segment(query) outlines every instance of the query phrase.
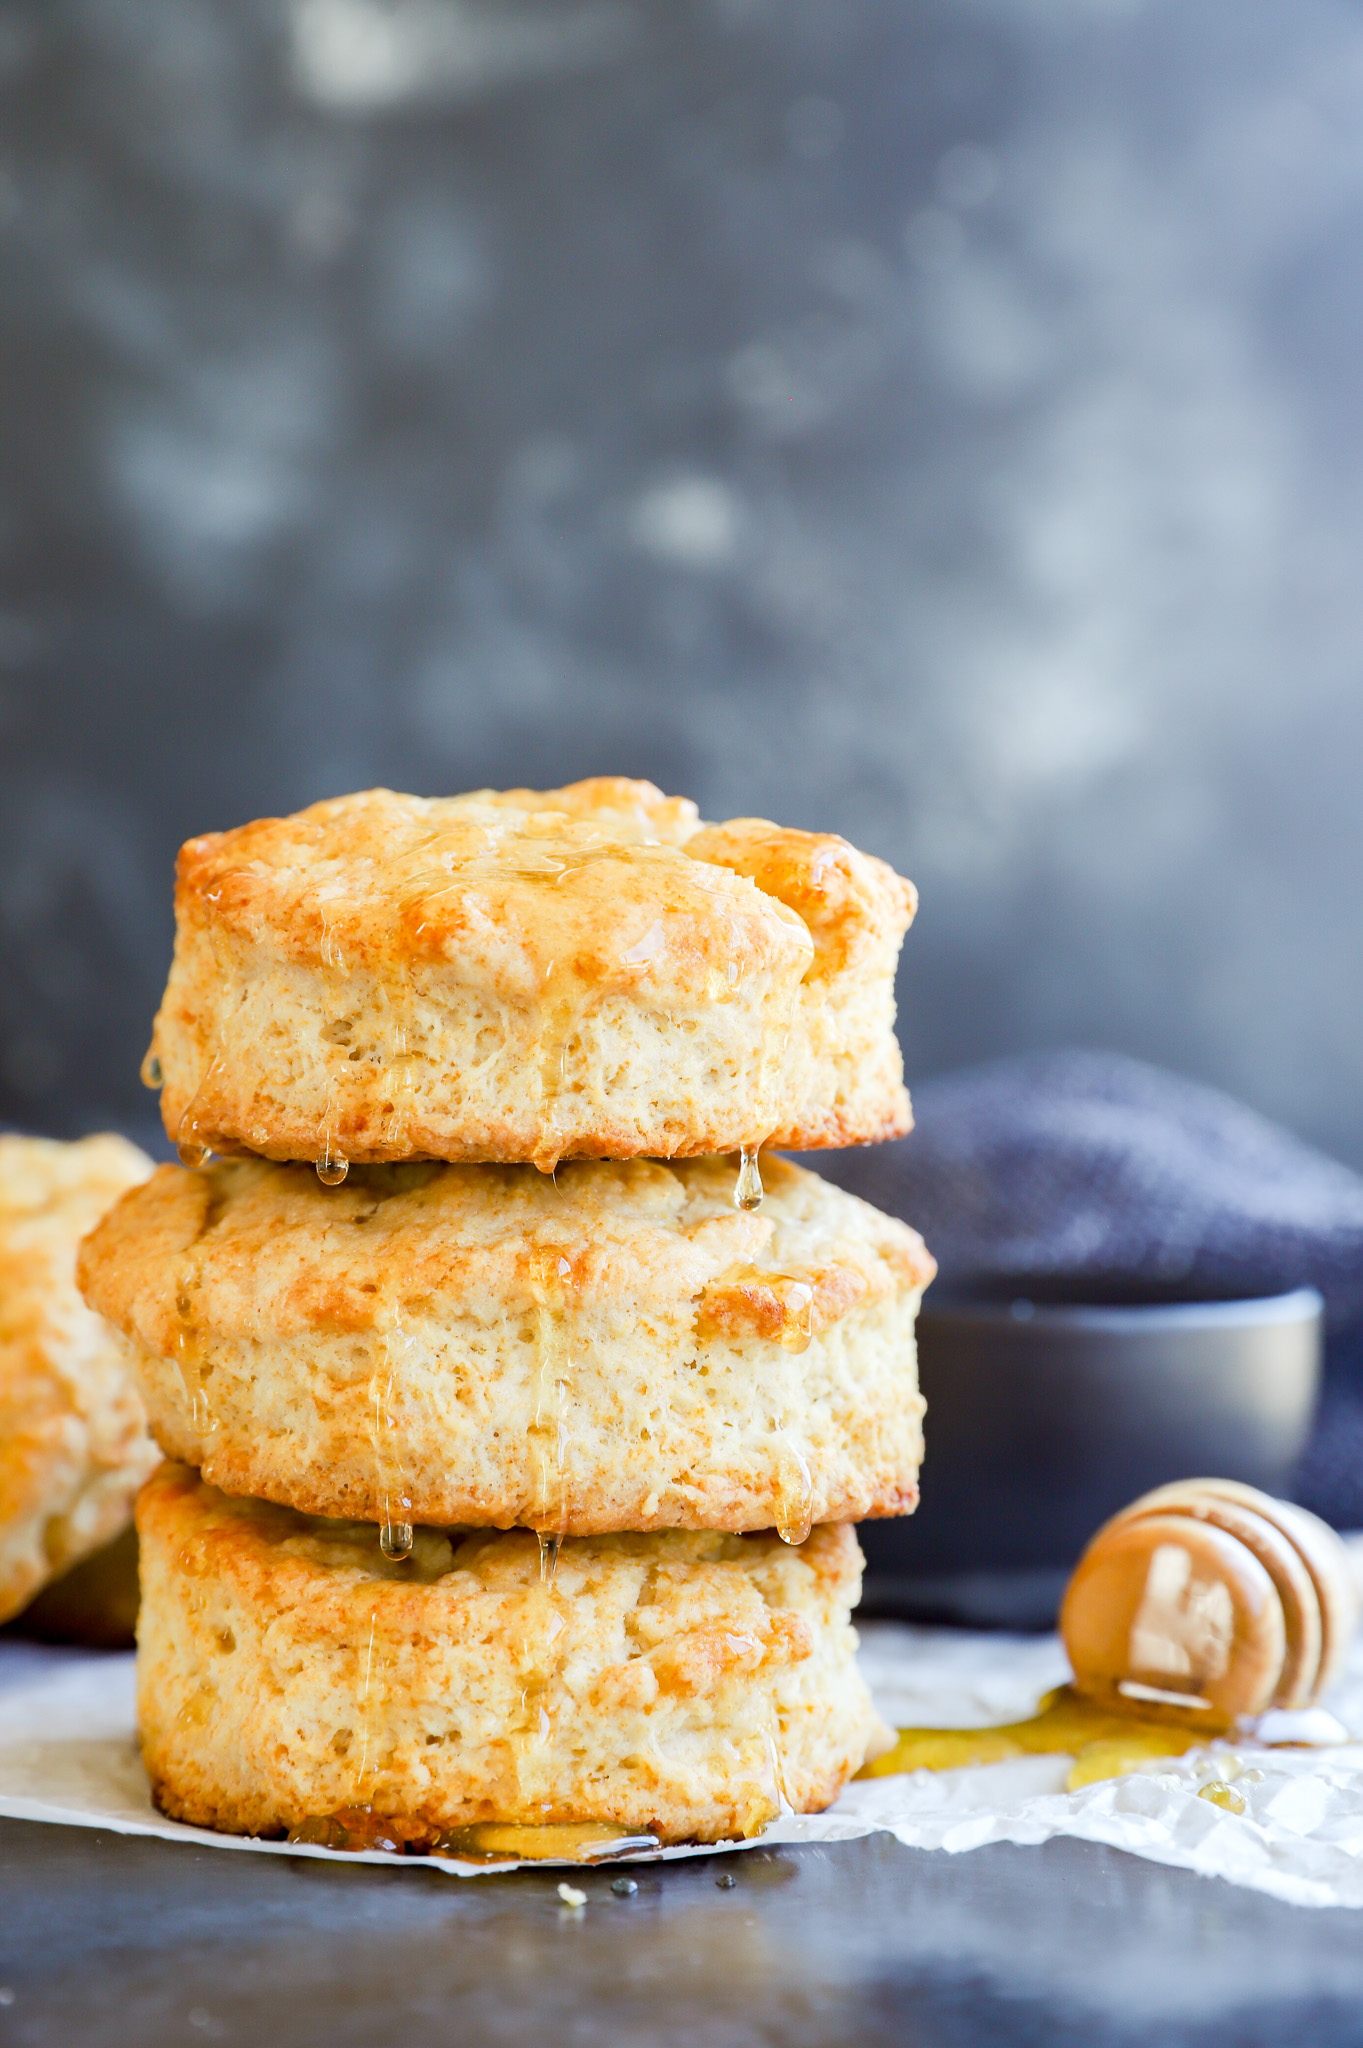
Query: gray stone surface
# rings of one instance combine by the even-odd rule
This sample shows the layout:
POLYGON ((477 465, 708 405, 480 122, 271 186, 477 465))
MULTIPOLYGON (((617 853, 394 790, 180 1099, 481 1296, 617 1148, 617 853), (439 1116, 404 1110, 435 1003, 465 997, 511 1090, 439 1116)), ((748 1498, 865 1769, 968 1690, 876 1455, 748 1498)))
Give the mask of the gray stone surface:
POLYGON ((427 790, 626 768, 695 792, 711 815, 751 810, 844 830, 905 866, 924 891, 905 984, 909 1065, 920 1074, 1000 1051, 1078 1041, 1119 1047, 1221 1084, 1343 1157, 1363 1162, 1358 651, 1363 530, 1363 16, 1339 0, 588 0, 8 0, 0 15, 0 812, 0 1115, 54 1130, 147 1114, 133 1075, 167 956, 169 861, 181 836, 377 779, 427 790))
POLYGON ((598 2048, 975 2048, 1004 2042, 1058 2048, 1276 2048, 1284 2041, 1339 2048, 1363 2042, 1363 1957, 1354 1913, 1305 1910, 1072 1840, 1029 1849, 997 1846, 954 1857, 905 1851, 889 1838, 643 1869, 635 1897, 614 1897, 606 1869, 579 1877, 588 1901, 580 1916, 560 1908, 556 1872, 458 1882, 424 1872, 261 1858, 0 1821, 0 1999, 0 2038, 36 2048, 151 2048, 202 2041, 268 2043, 270 2048, 430 2048, 589 2043, 598 2048))

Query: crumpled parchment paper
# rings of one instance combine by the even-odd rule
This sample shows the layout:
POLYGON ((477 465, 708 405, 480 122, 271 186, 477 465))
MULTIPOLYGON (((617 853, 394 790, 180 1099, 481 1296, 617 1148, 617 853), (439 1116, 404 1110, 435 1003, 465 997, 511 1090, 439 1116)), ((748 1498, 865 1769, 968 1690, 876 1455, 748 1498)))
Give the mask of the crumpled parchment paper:
MULTIPOLYGON (((938 1773, 922 1772, 853 1783, 826 1814, 785 1817, 763 1833, 763 1845, 841 1840, 887 1829, 907 1846, 955 1853, 996 1841, 1029 1844, 1068 1834, 1243 1885, 1300 1905, 1363 1906, 1363 1638, 1327 1704, 1356 1741, 1329 1750, 1255 1749, 1245 1743, 1222 1743, 1150 1764, 1123 1778, 1066 1792, 1069 1759, 1044 1755, 938 1773), (1240 1816, 1197 1796, 1200 1785, 1230 1775, 1247 1806, 1240 1816)), ((153 1807, 134 1741, 134 1658, 9 1643, 0 1644, 0 1815, 195 1842, 230 1851, 358 1859, 325 1848, 224 1836, 166 1821, 153 1807)), ((1068 1671, 1057 1639, 868 1623, 862 1626, 862 1662, 881 1711, 892 1725, 980 1726, 1024 1717, 1068 1671)), ((483 1875, 488 1867, 434 1857, 420 1861, 455 1875, 483 1875)), ((664 1860, 716 1852, 713 1848, 660 1851, 664 1860)), ((358 1860, 415 1862, 372 1850, 358 1860)))

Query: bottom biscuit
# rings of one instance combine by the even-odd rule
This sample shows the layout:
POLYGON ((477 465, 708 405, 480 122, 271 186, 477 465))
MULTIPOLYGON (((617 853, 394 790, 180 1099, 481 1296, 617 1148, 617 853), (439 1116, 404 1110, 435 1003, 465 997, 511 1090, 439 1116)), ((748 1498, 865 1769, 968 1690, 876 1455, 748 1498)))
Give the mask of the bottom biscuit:
POLYGON ((271 1504, 224 1496, 187 1467, 166 1464, 146 1484, 137 1507, 142 1567, 138 1678, 141 1748, 159 1807, 173 1818, 223 1830, 359 1847, 525 1849, 532 1840, 505 1829, 577 1829, 581 1835, 533 1838, 587 1854, 613 1834, 705 1843, 757 1833, 783 1806, 815 1812, 831 1802, 883 1733, 855 1661, 856 1636, 849 1618, 859 1590, 862 1558, 851 1526, 820 1526, 797 1548, 768 1533, 667 1532, 566 1539, 547 1583, 533 1533, 418 1529, 409 1559, 386 1559, 372 1525, 311 1518, 271 1504))

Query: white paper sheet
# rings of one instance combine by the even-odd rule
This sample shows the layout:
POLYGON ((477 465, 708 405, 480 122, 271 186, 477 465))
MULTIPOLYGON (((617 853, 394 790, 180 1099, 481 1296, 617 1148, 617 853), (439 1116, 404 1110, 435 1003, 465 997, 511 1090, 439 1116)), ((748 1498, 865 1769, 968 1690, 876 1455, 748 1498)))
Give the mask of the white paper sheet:
MULTIPOLYGON (((1159 1760, 1124 1778, 1065 1792, 1069 1759, 1041 1756, 939 1773, 924 1772, 854 1783, 824 1815, 787 1817, 764 1832, 762 1844, 840 1840, 886 1829, 908 1846, 956 1853, 996 1841, 1028 1844, 1067 1834, 1254 1888, 1301 1905, 1363 1906, 1363 1647, 1361 1641, 1328 1704, 1356 1742, 1326 1750, 1252 1750, 1245 1744, 1217 1744, 1175 1760, 1159 1760), (1236 1816, 1197 1796, 1200 1785, 1234 1771, 1234 1756, 1263 1776, 1234 1779, 1248 1810, 1236 1816)), ((224 1836, 170 1822, 156 1813, 134 1744, 133 1658, 0 1644, 0 1815, 193 1842, 229 1851, 357 1860, 355 1856, 318 1847, 224 1836)), ((1057 1639, 865 1624, 862 1661, 881 1710, 892 1725, 978 1726, 1027 1715, 1043 1693, 1068 1675, 1057 1639)), ((454 1875, 485 1875, 487 1867, 434 1857, 420 1861, 454 1875)), ((683 1847, 660 1852, 665 1860, 717 1852, 683 1847)), ((360 1861, 416 1863, 371 1850, 360 1861)))

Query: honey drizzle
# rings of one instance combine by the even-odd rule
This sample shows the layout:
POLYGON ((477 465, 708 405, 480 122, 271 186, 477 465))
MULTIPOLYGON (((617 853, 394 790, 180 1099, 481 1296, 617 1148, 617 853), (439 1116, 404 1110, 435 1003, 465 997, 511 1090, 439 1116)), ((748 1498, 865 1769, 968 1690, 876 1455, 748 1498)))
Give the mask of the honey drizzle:
POLYGON ((793 1816, 794 1807, 788 1792, 784 1769, 784 1759, 780 1736, 780 1720, 774 1699, 764 1739, 776 1802, 776 1813, 774 1818, 781 1819, 793 1816))
POLYGON ((741 1833, 747 1840, 757 1836, 774 1821, 790 1816, 795 1811, 786 1784, 778 1707, 774 1698, 768 1702, 765 1718, 750 1730, 748 1742, 756 1753, 756 1775, 747 1782, 745 1805, 741 1810, 741 1833))
MULTIPOLYGON (((778 1120, 780 1087, 803 984, 797 980, 790 989, 784 1030, 780 1035, 779 1050, 775 1043, 777 1034, 764 1022, 759 1056, 755 1108, 770 1135, 778 1120), (774 1104, 771 1099, 774 1089, 778 1099, 774 1104)), ((748 1211, 758 1210, 765 1196, 758 1165, 762 1139, 757 1144, 740 1146, 740 1163, 734 1198, 736 1207, 748 1211)))
MULTIPOLYGON (((629 848, 608 844, 592 846, 547 839, 540 851, 523 850, 510 857, 500 854, 497 830, 483 827, 483 849, 470 852, 467 829, 433 833, 398 857, 391 865, 408 871, 396 884, 397 899, 405 915, 421 918, 413 927, 417 935, 425 929, 424 908, 477 884, 483 878, 508 877, 536 884, 556 886, 567 877, 604 858, 628 857, 629 848), (442 852, 453 856, 450 866, 438 865, 442 852)), ((564 1085, 567 1052, 578 1023, 581 995, 576 976, 551 961, 544 972, 531 1052, 541 1091, 540 1124, 533 1162, 544 1171, 552 1171, 560 1157, 554 1133, 556 1107, 564 1085)))
MULTIPOLYGON (((791 1428, 789 1409, 777 1432, 779 1444, 775 1525, 781 1540, 794 1547, 808 1540, 813 1522, 815 1499, 814 1484, 806 1448, 791 1428)), ((764 1275, 777 1293, 781 1308, 780 1345, 789 1353, 802 1356, 812 1342, 814 1323, 814 1287, 810 1282, 781 1275, 764 1275)))
POLYGON ((557 985, 552 962, 546 978, 546 991, 540 1002, 535 1052, 541 1095, 540 1123, 533 1162, 542 1172, 554 1172, 560 1156, 556 1135, 558 1107, 566 1084, 566 1065, 569 1048, 580 1021, 579 1012, 572 995, 557 985))
POLYGON ((787 1430, 782 1430, 776 1509, 776 1530, 782 1541, 790 1546, 799 1546, 807 1540, 813 1527, 814 1489, 811 1471, 804 1449, 787 1430))
POLYGON ((375 1458, 376 1486, 381 1509, 379 1541, 384 1557, 398 1562, 410 1554, 413 1542, 411 1487, 398 1448, 397 1420, 393 1412, 393 1392, 398 1373, 398 1354, 410 1351, 414 1340, 403 1328, 399 1310, 393 1308, 388 1329, 382 1333, 381 1350, 370 1377, 369 1402, 372 1415, 371 1438, 375 1458))
POLYGON ((200 1438, 216 1432, 218 1423, 209 1403, 203 1370, 199 1354, 197 1332, 182 1312, 182 1319, 175 1335, 176 1363, 189 1406, 191 1427, 200 1438))
MULTIPOLYGON (((370 1610, 368 1640, 365 1655, 363 1683, 358 1704, 361 1729, 361 1751, 353 1782, 357 1805, 363 1802, 368 1780, 374 1775, 370 1755, 374 1737, 374 1711, 373 1688, 376 1625, 379 1610, 377 1604, 370 1610)), ((381 1670, 383 1660, 380 1655, 381 1670)))
POLYGON ((558 1556, 559 1545, 570 1521, 569 1424, 572 1397, 568 1290, 572 1282, 572 1265, 566 1257, 552 1249, 532 1251, 530 1285, 536 1306, 538 1347, 536 1404, 532 1426, 538 1469, 534 1519, 539 1538, 541 1582, 551 1586, 558 1556))
POLYGON ((395 1154, 399 1153, 404 1120, 410 1118, 416 1083, 413 1068, 413 1056, 409 1051, 407 1024, 393 1017, 389 1000, 389 1008, 391 1032, 386 1072, 393 1096, 392 1109, 385 1143, 395 1154))
MULTIPOLYGON (((686 860, 688 884, 701 881, 684 849, 650 839, 639 842, 571 837, 561 831, 545 834, 537 844, 522 841, 511 854, 501 851, 501 827, 478 826, 479 845, 468 827, 434 832, 386 864, 395 872, 392 886, 402 913, 411 920, 414 937, 426 930, 426 908, 489 880, 513 880, 555 890, 581 872, 607 860, 624 865, 686 860)), ((572 961, 578 937, 570 921, 561 935, 562 949, 543 970, 524 1055, 536 1072, 540 1089, 539 1128, 532 1159, 541 1171, 552 1172, 561 1156, 560 1106, 567 1084, 567 1061, 574 1037, 605 990, 595 981, 584 980, 572 961)), ((620 958, 622 969, 645 968, 654 954, 638 950, 653 934, 652 929, 620 958)))
POLYGON ((215 1051, 190 1103, 182 1115, 176 1131, 176 1148, 181 1165, 191 1169, 203 1168, 212 1156, 211 1147, 201 1138, 202 1122, 202 1103, 206 1091, 220 1062, 220 1054, 215 1051))
MULTIPOLYGON (((539 1796, 546 1789, 542 1753, 553 1734, 553 1724, 547 1701, 561 1656, 553 1647, 565 1630, 565 1617, 554 1594, 552 1564, 546 1577, 545 1567, 546 1537, 540 1536, 540 1582, 524 1588, 525 1631, 520 1642, 524 1681, 520 1695, 521 1722, 512 1737, 515 1766, 515 1800, 522 1812, 547 1811, 551 1802, 539 1796)), ((559 1538, 548 1539, 555 1562, 558 1556, 559 1538)))

